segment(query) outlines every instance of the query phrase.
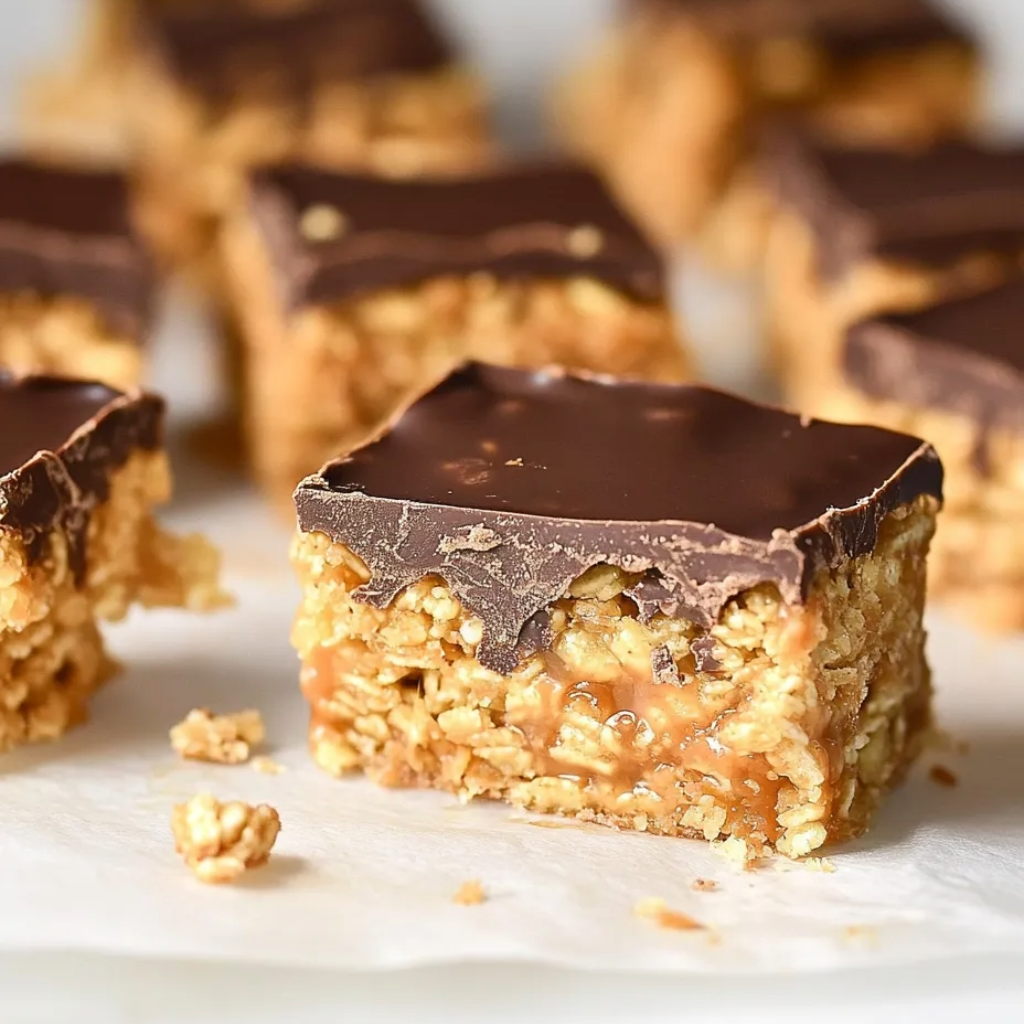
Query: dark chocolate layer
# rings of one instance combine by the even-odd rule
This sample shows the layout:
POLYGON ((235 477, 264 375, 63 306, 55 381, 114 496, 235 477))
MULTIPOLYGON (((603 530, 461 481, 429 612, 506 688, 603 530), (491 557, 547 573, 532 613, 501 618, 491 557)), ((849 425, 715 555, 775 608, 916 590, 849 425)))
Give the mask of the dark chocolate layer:
POLYGON ((69 559, 77 576, 85 570, 85 544, 91 511, 108 497, 111 478, 135 450, 154 451, 162 445, 163 400, 141 392, 123 394, 100 384, 43 376, 15 377, 0 373, 0 528, 20 534, 32 558, 45 554, 47 537, 56 529, 65 530, 70 541, 69 559))
POLYGON ((801 603, 817 568, 872 551, 880 522, 891 510, 926 493, 941 497, 942 468, 930 445, 880 429, 810 422, 706 388, 618 382, 557 372, 528 372, 468 363, 413 405, 378 440, 329 465, 299 486, 295 497, 302 531, 321 530, 354 550, 371 567, 372 579, 356 596, 384 607, 401 588, 433 572, 443 576, 463 603, 486 622, 481 660, 505 672, 516 662, 517 643, 531 643, 527 623, 565 593, 571 581, 594 564, 610 563, 647 576, 630 593, 646 617, 659 611, 711 625, 729 598, 764 581, 777 584, 786 602, 801 603))
POLYGON ((462 179, 399 181, 290 167, 259 172, 253 187, 253 213, 268 243, 284 301, 292 309, 307 303, 326 304, 381 288, 411 285, 432 277, 486 272, 502 279, 584 276, 600 279, 644 300, 659 301, 664 297, 664 270, 660 257, 612 199, 596 175, 572 165, 529 165, 462 179), (338 236, 321 240, 304 237, 310 211, 337 218, 338 236))
POLYGON ((268 4, 258 5, 249 0, 224 0, 199 4, 151 5, 141 28, 176 80, 212 99, 228 99, 241 90, 262 89, 303 96, 320 82, 371 78, 383 75, 429 73, 449 65, 454 60, 450 48, 422 4, 416 0, 309 0, 305 3, 281 4, 278 11, 268 4))
POLYGON ((915 407, 941 409, 969 417, 985 428, 996 426, 1017 433, 1024 433, 1024 280, 1017 278, 1001 286, 977 295, 944 303, 917 313, 873 319, 855 326, 848 334, 844 354, 844 374, 855 387, 873 397, 892 400, 915 407))
POLYGON ((947 266, 978 252, 1017 253, 1024 249, 1024 147, 995 148, 951 141, 917 153, 869 149, 846 149, 814 144, 792 132, 773 132, 766 142, 763 161, 768 180, 783 203, 798 213, 814 233, 821 274, 830 279, 841 275, 857 263, 870 258, 935 267, 947 266))
POLYGON ((633 7, 655 14, 687 15, 711 34, 742 42, 755 42, 772 38, 803 39, 819 45, 837 59, 851 58, 887 50, 910 48, 935 43, 958 42, 968 44, 967 34, 936 5, 925 0, 634 0, 633 7))
POLYGON ((0 161, 0 292, 32 292, 46 297, 70 295, 92 302, 112 328, 130 338, 143 340, 151 324, 156 286, 154 268, 132 224, 127 180, 115 173, 61 169, 18 160, 0 161))

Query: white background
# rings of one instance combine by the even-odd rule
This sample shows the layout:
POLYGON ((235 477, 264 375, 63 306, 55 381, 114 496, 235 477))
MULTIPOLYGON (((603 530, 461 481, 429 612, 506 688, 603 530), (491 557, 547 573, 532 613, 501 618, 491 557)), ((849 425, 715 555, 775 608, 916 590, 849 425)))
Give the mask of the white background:
MULTIPOLYGON (((347 973, 124 961, 73 955, 6 955, 0 958, 0 1021, 16 1023, 40 1021, 195 1021, 354 1021, 558 1020, 562 1021, 693 1020, 772 1022, 817 1017, 839 1024, 864 1018, 942 1021, 962 1020, 965 1014, 998 1014, 1008 1020, 1022 1019, 1024 1008, 1024 964, 1007 960, 963 960, 938 967, 812 975, 785 979, 669 978, 617 975, 611 963, 594 964, 592 974, 510 966, 443 968, 361 976, 347 973)), ((501 91, 501 125, 507 139, 536 141, 536 96, 563 57, 593 31, 611 5, 603 0, 440 0, 501 91)), ((15 83, 38 54, 58 47, 76 13, 75 0, 0 0, 0 96, 12 96, 15 83)), ((1024 120, 1024 4, 1018 0, 966 0, 960 6, 979 21, 993 49, 992 106, 1002 126, 1024 120)), ((743 319, 726 308, 719 316, 714 334, 743 319)))

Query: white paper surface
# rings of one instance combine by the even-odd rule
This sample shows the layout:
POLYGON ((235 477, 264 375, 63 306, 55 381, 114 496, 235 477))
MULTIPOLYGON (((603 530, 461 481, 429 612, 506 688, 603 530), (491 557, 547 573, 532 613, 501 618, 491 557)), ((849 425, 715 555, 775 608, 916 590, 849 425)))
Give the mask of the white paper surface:
MULTIPOLYGON (((943 617, 933 616, 931 649, 942 721, 971 752, 937 751, 889 803, 871 835, 831 857, 837 871, 824 875, 787 863, 744 874, 700 842, 650 837, 539 819, 498 803, 463 807, 449 794, 381 790, 359 779, 335 781, 313 767, 305 751, 306 707, 297 690, 297 665, 286 638, 298 595, 285 560, 289 533, 236 481, 179 457, 182 480, 171 522, 184 529, 200 525, 224 546, 238 607, 229 613, 193 618, 176 612, 140 613, 108 634, 129 669, 97 698, 91 722, 56 744, 13 753, 0 763, 0 950, 70 949, 150 956, 376 968, 459 960, 528 960, 593 969, 750 972, 827 969, 1024 948, 1024 799, 1021 795, 1024 643, 992 644, 943 617), (200 791, 274 804, 284 825, 271 863, 238 886, 215 889, 198 884, 172 850, 170 807, 200 791), (183 763, 170 750, 166 731, 196 705, 227 711, 255 705, 268 720, 269 754, 290 769, 282 776, 263 776, 247 768, 183 763), (666 932, 631 914, 634 902, 655 895, 709 926, 705 932, 666 932), (450 899, 463 880, 480 878, 491 898, 482 906, 458 907, 450 899), (927 779, 925 768, 937 760, 958 774, 960 786, 945 790, 927 779), (718 892, 695 893, 690 885, 697 876, 716 879, 718 892)), ((210 380, 209 351, 194 344, 202 325, 179 307, 158 359, 157 376, 186 412, 208 400, 194 382, 210 380)), ((739 353, 715 337, 718 308, 697 316, 723 365, 734 365, 739 353)), ((683 290, 692 296, 709 292, 691 277, 683 290)))

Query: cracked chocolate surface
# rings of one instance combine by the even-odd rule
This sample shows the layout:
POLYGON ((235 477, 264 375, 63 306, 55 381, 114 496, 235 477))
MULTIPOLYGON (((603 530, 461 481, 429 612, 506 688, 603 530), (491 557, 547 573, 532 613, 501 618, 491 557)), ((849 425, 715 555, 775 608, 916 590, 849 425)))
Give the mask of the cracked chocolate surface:
POLYGON ((401 181, 293 167, 266 170, 256 176, 251 204, 256 221, 266 238, 284 302, 293 309, 307 303, 330 303, 381 288, 414 284, 433 277, 484 272, 502 279, 585 276, 602 280, 646 301, 664 299, 665 273, 661 258, 616 204, 595 174, 572 164, 529 164, 465 178, 401 181), (326 237, 308 235, 308 227, 319 214, 326 220, 326 237))
POLYGON ((14 531, 22 537, 31 558, 43 555, 50 532, 63 527, 70 538, 69 560, 79 578, 85 569, 85 545, 90 513, 108 497, 112 474, 122 467, 135 450, 154 451, 162 446, 163 400, 139 391, 124 394, 100 384, 46 376, 17 377, 0 372, 0 529, 14 531))
POLYGON ((151 325, 156 288, 155 272, 146 249, 132 224, 127 180, 117 173, 57 168, 18 159, 0 160, 0 291, 25 292, 48 297, 67 295, 87 300, 97 308, 112 328, 132 339, 143 340, 151 325))
POLYGON ((555 371, 521 371, 468 363, 415 403, 376 440, 327 466, 301 483, 295 494, 300 530, 323 532, 352 549, 370 567, 371 580, 354 593, 358 599, 384 608, 402 588, 427 575, 438 574, 485 626, 478 657, 486 666, 505 672, 543 641, 545 611, 588 567, 611 563, 642 578, 628 591, 644 619, 660 612, 710 626, 731 597, 759 583, 775 583, 788 603, 803 602, 815 570, 873 550, 880 522, 895 508, 926 494, 941 498, 942 469, 934 450, 922 441, 888 431, 815 422, 702 387, 628 383, 555 371))

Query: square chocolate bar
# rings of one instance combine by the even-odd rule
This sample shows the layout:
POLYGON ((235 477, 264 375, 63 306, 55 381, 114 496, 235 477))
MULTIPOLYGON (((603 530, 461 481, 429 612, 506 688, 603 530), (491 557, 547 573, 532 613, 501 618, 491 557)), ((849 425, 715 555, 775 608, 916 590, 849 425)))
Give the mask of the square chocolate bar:
POLYGON ((124 389, 138 384, 142 374, 144 349, 152 326, 156 289, 153 265, 132 221, 127 180, 114 173, 65 170, 13 159, 0 162, 0 364, 17 372, 37 372, 99 380, 124 389))
POLYGON ((632 0, 603 48, 568 81, 558 104, 558 121, 573 150, 593 161, 654 236, 671 243, 697 233, 706 252, 730 267, 744 266, 760 254, 768 208, 747 158, 757 125, 765 115, 786 112, 817 133, 846 144, 873 143, 900 148, 962 133, 974 121, 979 100, 974 42, 935 4, 920 0, 632 0))
POLYGON ((360 768, 385 785, 435 787, 653 833, 730 840, 753 856, 770 848, 795 857, 862 831, 922 746, 930 717, 930 686, 922 624, 927 554, 941 495, 942 467, 929 444, 885 430, 809 421, 709 389, 467 364, 411 406, 382 436, 303 481, 295 494, 299 529, 292 552, 304 595, 292 637, 302 659, 301 686, 312 707, 310 746, 317 763, 332 774, 360 768))
POLYGON ((141 175, 144 220, 161 254, 212 271, 202 260, 209 255, 217 222, 241 194, 247 169, 288 159, 397 176, 470 168, 490 159, 490 146, 482 87, 465 68, 425 6, 414 0, 107 0, 97 55, 81 74, 119 83, 129 158, 141 175))
POLYGON ((839 371, 832 387, 820 396, 818 405, 826 414, 919 434, 933 440, 947 468, 946 509, 933 546, 930 589, 935 596, 964 611, 982 630, 999 631, 1024 629, 1024 383, 1024 282, 1017 276, 999 287, 913 313, 868 319, 854 326, 845 337, 839 371))
POLYGON ((396 181, 292 167, 264 171, 255 176, 249 209, 225 229, 225 275, 245 345, 248 432, 258 477, 273 494, 285 499, 300 479, 337 451, 362 439, 397 407, 466 358, 530 367, 549 363, 656 379, 684 379, 689 369, 669 310, 663 261, 588 171, 568 165, 529 165, 459 179, 396 181))
POLYGON ((765 174, 779 209, 765 260, 769 340, 790 401, 802 410, 814 412, 821 397, 831 389, 845 330, 857 319, 883 312, 909 311, 993 285, 1017 267, 1024 249, 1024 148, 949 142, 914 153, 894 153, 875 149, 845 150, 811 144, 793 134, 772 135, 764 154, 765 174))
POLYGON ((86 718, 88 698, 116 667, 105 654, 98 622, 122 620, 131 605, 181 607, 199 611, 213 608, 225 601, 217 583, 219 556, 202 538, 171 536, 158 526, 152 510, 170 497, 171 477, 162 445, 163 402, 139 390, 121 394, 103 385, 43 376, 11 377, 0 375, 0 752, 21 743, 52 739, 86 718))

